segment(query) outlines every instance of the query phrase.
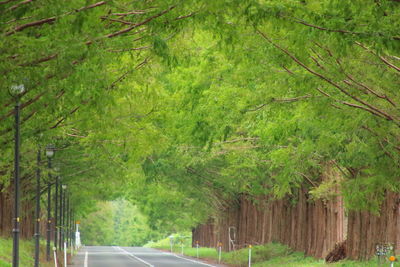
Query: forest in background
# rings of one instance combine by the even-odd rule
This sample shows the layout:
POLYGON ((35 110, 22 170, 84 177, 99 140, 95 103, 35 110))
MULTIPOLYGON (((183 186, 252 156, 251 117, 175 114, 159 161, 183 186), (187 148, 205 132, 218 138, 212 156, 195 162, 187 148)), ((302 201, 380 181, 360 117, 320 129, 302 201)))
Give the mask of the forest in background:
POLYGON ((134 205, 126 200, 119 199, 117 200, 97 203, 97 210, 89 215, 82 221, 80 230, 82 238, 82 243, 88 246, 123 246, 127 247, 134 246, 143 246, 151 240, 158 240, 164 237, 161 232, 153 232, 149 229, 148 224, 146 219, 134 205))
MULTIPOLYGON (((59 166, 59 175, 71 192, 71 200, 78 217, 84 217, 96 210, 97 203, 124 198, 137 206, 147 219, 149 230, 164 234, 187 230, 217 216, 245 195, 256 203, 259 197, 269 196, 275 199, 287 198, 295 204, 300 188, 306 188, 311 199, 327 201, 338 196, 342 197, 346 212, 367 211, 378 216, 388 192, 400 193, 399 167, 400 135, 399 93, 400 83, 400 2, 393 0, 323 0, 272 1, 268 0, 164 1, 19 1, 0 1, 0 72, 3 76, 0 80, 0 187, 4 199, 11 193, 13 162, 13 101, 7 91, 12 85, 23 83, 27 89, 22 98, 22 197, 26 203, 34 196, 34 180, 37 150, 51 143, 57 148, 54 164, 59 166), (335 175, 322 179, 326 166, 334 169, 335 175)), ((43 190, 47 185, 47 169, 42 162, 43 190)), ((1 206, 1 210, 12 210, 9 206, 1 206)), ((3 229, 9 221, 1 219, 3 229)))

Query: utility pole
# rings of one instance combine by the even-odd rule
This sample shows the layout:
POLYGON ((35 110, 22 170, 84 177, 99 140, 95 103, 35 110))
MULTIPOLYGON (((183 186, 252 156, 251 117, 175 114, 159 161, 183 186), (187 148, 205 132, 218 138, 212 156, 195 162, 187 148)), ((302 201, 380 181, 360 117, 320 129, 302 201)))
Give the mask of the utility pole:
POLYGON ((38 149, 37 160, 36 182, 36 197, 35 218, 35 235, 34 233, 35 239, 35 258, 34 267, 39 267, 39 263, 40 239, 40 169, 41 153, 40 149, 38 149))

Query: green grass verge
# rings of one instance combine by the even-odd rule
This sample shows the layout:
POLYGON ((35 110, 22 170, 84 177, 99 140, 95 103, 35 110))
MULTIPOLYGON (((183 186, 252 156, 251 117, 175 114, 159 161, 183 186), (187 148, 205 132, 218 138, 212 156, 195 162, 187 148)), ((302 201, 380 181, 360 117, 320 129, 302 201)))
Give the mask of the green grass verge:
MULTIPOLYGON (((20 239, 20 254, 19 252, 20 259, 20 266, 23 267, 34 266, 34 240, 24 240, 20 239)), ((0 267, 12 267, 12 239, 8 238, 0 238, 0 267)), ((54 265, 53 261, 47 262, 45 260, 45 245, 46 244, 42 243, 40 249, 40 259, 41 261, 40 266, 45 267, 55 266, 54 265)))
MULTIPOLYGON (((369 261, 352 261, 346 260, 330 264, 325 263, 324 260, 316 259, 312 257, 306 257, 303 253, 294 251, 285 245, 274 243, 271 243, 260 246, 254 246, 252 249, 252 266, 257 267, 318 267, 322 266, 337 267, 374 267, 378 266, 376 258, 369 261)), ((232 252, 222 252, 222 263, 237 267, 248 267, 248 249, 242 249, 232 252)), ((174 236, 174 240, 183 240, 183 254, 192 257, 197 257, 197 249, 191 247, 191 239, 184 234, 182 235, 178 235, 174 236), (186 238, 178 238, 181 236, 186 236, 186 238)), ((205 248, 201 247, 198 252, 200 258, 218 261, 218 251, 214 248, 205 248)), ((165 250, 170 250, 170 239, 168 238, 155 242, 150 242, 145 246, 165 250)), ((181 242, 175 242, 172 248, 174 253, 181 254, 182 251, 181 242)), ((383 266, 388 266, 391 264, 387 261, 383 266)))

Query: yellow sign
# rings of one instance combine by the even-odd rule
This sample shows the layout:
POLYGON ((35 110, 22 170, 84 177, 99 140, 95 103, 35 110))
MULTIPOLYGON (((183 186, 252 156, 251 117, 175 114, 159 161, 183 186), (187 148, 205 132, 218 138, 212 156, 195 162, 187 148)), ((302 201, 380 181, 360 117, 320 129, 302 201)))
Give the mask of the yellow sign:
POLYGON ((80 221, 78 220, 77 219, 76 224, 80 224, 80 221))
POLYGON ((392 263, 393 262, 396 260, 395 256, 390 256, 389 259, 392 263))

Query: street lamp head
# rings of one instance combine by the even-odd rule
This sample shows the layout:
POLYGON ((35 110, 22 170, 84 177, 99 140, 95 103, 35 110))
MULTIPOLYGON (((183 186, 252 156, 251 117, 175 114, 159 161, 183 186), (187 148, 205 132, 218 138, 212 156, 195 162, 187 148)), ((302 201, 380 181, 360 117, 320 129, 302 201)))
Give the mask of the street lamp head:
POLYGON ((67 189, 67 185, 63 184, 62 187, 63 190, 67 189))
POLYGON ((55 152, 55 147, 52 145, 48 145, 46 148, 46 155, 48 158, 52 158, 54 156, 55 152))
POLYGON ((25 88, 24 84, 15 85, 15 84, 10 87, 10 93, 13 97, 17 97, 24 93, 25 92, 25 88))

